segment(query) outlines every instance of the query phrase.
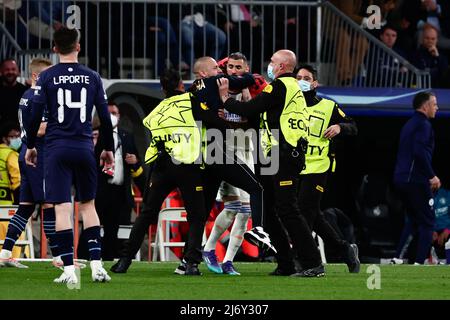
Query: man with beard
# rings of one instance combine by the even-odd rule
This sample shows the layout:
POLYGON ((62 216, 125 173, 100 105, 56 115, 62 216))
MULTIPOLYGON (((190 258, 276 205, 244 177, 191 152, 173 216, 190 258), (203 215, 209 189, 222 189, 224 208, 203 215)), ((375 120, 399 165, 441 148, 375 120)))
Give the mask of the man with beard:
POLYGON ((6 121, 12 121, 18 124, 18 106, 20 99, 28 87, 16 81, 19 74, 19 69, 15 60, 11 58, 6 58, 8 59, 3 60, 0 66, 1 77, 0 90, 0 99, 2 103, 0 107, 0 123, 4 123, 6 121))

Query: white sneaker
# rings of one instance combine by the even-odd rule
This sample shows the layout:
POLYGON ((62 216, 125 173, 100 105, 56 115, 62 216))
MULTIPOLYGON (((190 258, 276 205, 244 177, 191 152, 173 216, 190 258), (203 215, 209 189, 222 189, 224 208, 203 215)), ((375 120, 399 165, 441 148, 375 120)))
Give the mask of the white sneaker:
POLYGON ((107 273, 107 272, 103 267, 102 262, 99 260, 95 260, 90 262, 90 265, 92 273, 92 280, 95 282, 108 282, 112 279, 111 278, 107 273))
POLYGON ((249 230, 244 233, 244 239, 257 246, 270 254, 275 255, 277 252, 275 248, 271 243, 269 235, 260 227, 259 226, 253 228, 249 230))
POLYGON ((404 264, 404 260, 402 259, 396 258, 392 258, 390 262, 390 264, 404 264))
POLYGON ((10 267, 21 268, 25 269, 26 268, 30 268, 27 266, 22 264, 16 260, 12 258, 5 259, 1 258, 0 259, 0 267, 10 267))
POLYGON ((75 268, 72 264, 72 266, 68 266, 64 267, 64 270, 60 277, 55 279, 54 280, 55 283, 61 283, 76 284, 78 283, 78 279, 75 273, 75 268))

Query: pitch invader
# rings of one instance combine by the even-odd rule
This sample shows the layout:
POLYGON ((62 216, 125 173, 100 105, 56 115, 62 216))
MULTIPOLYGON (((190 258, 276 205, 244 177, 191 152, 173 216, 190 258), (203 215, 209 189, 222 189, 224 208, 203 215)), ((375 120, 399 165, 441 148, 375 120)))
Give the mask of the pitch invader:
MULTIPOLYGON (((251 215, 250 198, 249 194, 243 190, 235 187, 222 180, 219 191, 218 196, 224 203, 224 208, 217 217, 209 237, 205 245, 203 253, 203 259, 210 270, 217 273, 223 273, 231 275, 241 275, 235 269, 233 265, 233 261, 244 239, 244 234, 247 229, 248 220, 251 215), (229 228, 232 223, 233 225, 230 234, 230 239, 222 265, 218 264, 215 249, 217 242, 224 232, 229 228)), ((254 163, 252 153, 253 148, 251 135, 244 130, 249 127, 248 120, 243 117, 228 112, 224 109, 224 117, 232 128, 241 130, 234 131, 226 145, 234 154, 254 172, 254 163), (244 134, 243 139, 234 139, 236 134, 244 134)), ((249 67, 246 57, 241 53, 238 52, 230 54, 225 64, 226 72, 229 76, 240 76, 249 71, 249 67)), ((251 99, 250 90, 246 88, 241 91, 230 92, 230 94, 238 100, 242 100, 247 101, 251 99)))
POLYGON ((37 166, 36 134, 46 104, 48 112, 48 121, 46 137, 45 172, 45 196, 46 202, 55 204, 56 221, 55 226, 55 238, 64 267, 64 273, 53 281, 59 283, 78 283, 73 260, 73 242, 71 188, 74 184, 76 192, 75 201, 80 201, 79 210, 83 219, 85 234, 87 238, 91 261, 92 281, 107 281, 111 279, 102 265, 101 258, 100 226, 94 203, 97 186, 97 169, 92 136, 92 111, 95 106, 100 119, 105 148, 101 155, 101 161, 110 166, 114 165, 112 127, 106 97, 100 77, 97 73, 78 63, 78 54, 80 50, 80 34, 78 30, 63 27, 54 33, 54 51, 59 55, 60 63, 42 72, 37 82, 32 105, 32 117, 30 121, 27 150, 25 158, 28 165, 37 166), (59 81, 59 79, 70 79, 67 81, 59 81), (68 81, 73 78, 80 81, 68 81))

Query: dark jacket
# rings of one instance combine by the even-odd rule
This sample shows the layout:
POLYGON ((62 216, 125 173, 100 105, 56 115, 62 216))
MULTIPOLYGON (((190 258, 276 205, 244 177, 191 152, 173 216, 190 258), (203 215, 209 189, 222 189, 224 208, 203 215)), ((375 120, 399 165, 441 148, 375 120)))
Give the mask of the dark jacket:
MULTIPOLYGON (((131 188, 132 182, 133 177, 135 182, 139 189, 143 192, 145 181, 144 173, 139 158, 137 164, 131 165, 127 164, 125 160, 126 154, 135 154, 138 158, 138 152, 132 135, 128 132, 119 128, 118 132, 122 149, 122 154, 124 169, 124 180, 123 184, 126 190, 126 200, 130 207, 134 207, 134 199, 131 188)), ((107 184, 110 178, 102 172, 102 167, 98 165, 98 189, 101 193, 102 185, 107 184)), ((103 149, 102 143, 100 137, 99 137, 97 145, 95 147, 96 159, 98 159, 103 149)))
POLYGON ((431 86, 434 88, 439 88, 444 86, 445 77, 448 66, 448 61, 447 57, 440 52, 439 56, 435 57, 430 54, 427 48, 420 46, 418 50, 413 53, 410 59, 411 63, 421 70, 429 70, 431 77, 431 86))
POLYGON ((429 184, 429 180, 435 176, 432 166, 432 157, 434 149, 434 132, 430 122, 426 116, 420 112, 415 112, 413 116, 404 126, 401 131, 398 151, 397 156, 397 160, 394 173, 394 183, 424 183, 429 184))

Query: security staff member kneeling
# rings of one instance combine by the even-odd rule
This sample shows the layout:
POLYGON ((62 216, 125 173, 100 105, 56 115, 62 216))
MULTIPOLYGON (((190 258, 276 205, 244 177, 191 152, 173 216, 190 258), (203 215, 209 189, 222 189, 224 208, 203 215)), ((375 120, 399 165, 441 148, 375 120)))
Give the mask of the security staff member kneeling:
POLYGON ((330 169, 334 170, 334 159, 329 156, 334 153, 330 149, 330 145, 336 136, 353 136, 357 134, 356 123, 343 112, 334 101, 318 97, 316 90, 318 84, 316 71, 311 65, 301 65, 297 73, 297 79, 306 101, 309 115, 309 125, 308 150, 306 154, 306 167, 300 174, 298 196, 300 211, 307 221, 310 228, 314 231, 331 247, 340 252, 343 259, 351 273, 359 273, 360 263, 358 257, 358 249, 356 244, 350 244, 341 238, 332 226, 328 223, 320 209, 321 198, 325 191, 328 173, 330 169))
MULTIPOLYGON (((273 192, 266 192, 274 195, 275 214, 267 214, 264 225, 268 231, 278 252, 276 256, 278 261, 289 261, 290 245, 283 230, 286 230, 291 241, 295 252, 301 264, 302 270, 294 275, 304 277, 317 277, 324 276, 325 272, 318 249, 306 220, 300 213, 297 196, 298 174, 304 166, 304 155, 307 145, 307 132, 308 120, 305 100, 293 73, 296 63, 296 55, 290 50, 280 50, 273 54, 267 73, 273 82, 265 88, 261 94, 248 102, 238 102, 228 96, 228 81, 220 79, 220 93, 224 104, 224 108, 233 113, 247 117, 263 114, 263 119, 266 132, 261 142, 266 152, 271 152, 273 160, 275 152, 279 152, 279 171, 269 178, 270 183, 267 187, 273 187, 273 192), (279 141, 275 139, 272 130, 281 129, 279 141)), ((268 190, 265 185, 263 189, 268 190)))
POLYGON ((198 128, 196 121, 201 121, 205 125, 209 125, 225 130, 227 127, 225 122, 214 112, 201 105, 191 93, 183 93, 184 86, 177 71, 168 70, 161 76, 161 84, 167 96, 142 122, 151 131, 152 139, 145 156, 145 163, 153 163, 152 171, 149 184, 146 191, 145 208, 137 218, 122 252, 122 258, 110 270, 116 273, 125 273, 130 265, 132 259, 139 249, 150 224, 156 224, 161 206, 167 195, 174 189, 178 187, 181 193, 187 213, 187 219, 189 223, 188 241, 185 248, 184 257, 186 264, 185 275, 201 275, 197 265, 202 261, 201 247, 202 237, 207 216, 201 170, 197 160, 201 155, 202 142, 204 137, 202 128, 198 128))

